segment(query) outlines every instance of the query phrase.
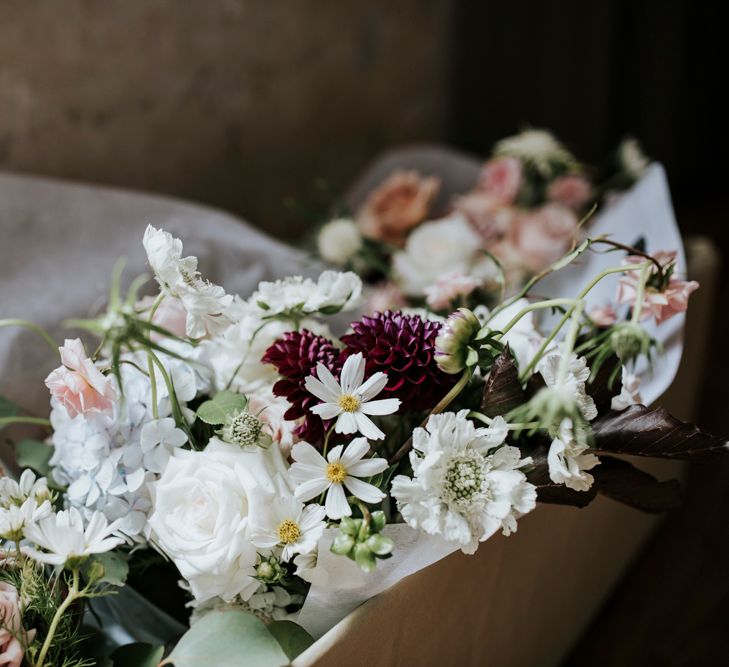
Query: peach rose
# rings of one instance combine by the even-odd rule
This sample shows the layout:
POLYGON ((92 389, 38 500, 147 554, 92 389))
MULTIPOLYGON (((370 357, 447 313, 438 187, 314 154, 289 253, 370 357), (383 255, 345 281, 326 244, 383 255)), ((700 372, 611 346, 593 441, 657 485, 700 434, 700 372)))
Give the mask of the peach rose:
POLYGON ((50 373, 45 382, 53 397, 65 407, 71 417, 89 412, 111 412, 117 396, 112 378, 102 374, 87 356, 82 342, 78 339, 72 340, 66 339, 63 347, 59 348, 63 365, 50 373))
POLYGON ((582 176, 573 174, 559 177, 549 185, 547 192, 548 199, 554 202, 559 203, 571 209, 579 211, 588 203, 592 196, 592 187, 590 182, 582 176))
POLYGON ((409 231, 427 218, 432 203, 440 188, 440 181, 433 177, 421 177, 419 173, 414 171, 396 171, 370 194, 362 207, 357 214, 356 221, 364 236, 399 246, 403 245, 409 231))
POLYGON ((23 661, 26 646, 35 638, 35 630, 25 632, 22 626, 22 618, 19 606, 19 597, 17 589, 10 583, 0 581, 0 667, 20 667, 23 661))
POLYGON ((575 214, 569 209, 557 204, 547 204, 532 212, 521 214, 517 219, 511 231, 511 240, 521 258, 523 265, 532 272, 540 271, 559 259, 569 247, 577 230, 578 220, 575 214))
POLYGON ((483 284, 483 280, 472 276, 466 275, 458 271, 454 271, 442 275, 431 285, 425 288, 424 292, 428 306, 434 311, 445 310, 451 307, 457 299, 463 298, 467 296, 477 288, 483 284))
POLYGON ((477 189, 483 191, 494 198, 502 204, 511 204, 515 202, 522 184, 523 177, 521 160, 513 156, 503 156, 492 159, 485 164, 480 174, 477 189))
POLYGON ((453 202, 454 210, 464 215, 479 234, 486 247, 501 240, 505 235, 513 223, 515 217, 518 213, 518 209, 504 205, 492 196, 482 191, 476 191, 457 198, 453 202))

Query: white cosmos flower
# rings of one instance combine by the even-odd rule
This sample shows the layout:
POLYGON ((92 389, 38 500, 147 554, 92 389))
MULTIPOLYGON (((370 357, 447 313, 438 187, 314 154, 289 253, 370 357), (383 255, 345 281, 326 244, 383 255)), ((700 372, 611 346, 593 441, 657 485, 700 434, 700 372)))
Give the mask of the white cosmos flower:
POLYGON ((187 435, 177 427, 174 419, 168 417, 166 418, 158 419, 145 423, 141 430, 140 437, 140 444, 143 455, 143 463, 145 468, 154 473, 162 473, 175 449, 183 446, 187 441, 187 435))
POLYGON ((588 491, 594 482, 593 476, 585 471, 590 470, 601 462, 598 457, 588 452, 589 446, 586 442, 582 442, 576 437, 571 419, 564 419, 560 426, 560 437, 553 440, 548 455, 549 476, 552 481, 559 484, 565 484, 568 488, 578 491, 588 491))
POLYGON ((324 402, 309 409, 324 420, 336 419, 335 432, 346 434, 359 432, 367 438, 375 440, 384 438, 385 434, 372 422, 368 415, 385 415, 397 412, 400 405, 400 399, 392 399, 371 400, 384 389, 388 380, 387 375, 381 372, 374 373, 366 382, 364 381, 365 363, 362 353, 357 353, 347 358, 340 373, 341 385, 323 364, 317 363, 317 378, 312 375, 307 377, 305 381, 306 390, 324 402))
POLYGON ((186 332, 189 337, 197 338, 223 330, 232 323, 226 312, 233 302, 233 297, 226 294, 223 288, 202 279, 197 269, 198 261, 196 257, 182 257, 182 242, 167 232, 148 225, 143 238, 143 244, 151 267, 164 293, 180 300, 187 311, 186 332))
POLYGON ((346 499, 344 487, 354 496, 367 503, 378 503, 386 496, 378 488, 357 478, 370 477, 387 469, 387 460, 380 458, 363 459, 370 449, 366 438, 356 438, 344 449, 343 445, 336 446, 328 454, 326 459, 310 444, 303 442, 297 443, 292 449, 292 457, 294 461, 290 469, 290 476, 296 484, 295 495, 299 500, 306 502, 326 491, 325 509, 328 517, 335 520, 351 514, 351 509, 346 499))
POLYGON ((39 503, 35 497, 27 497, 20 505, 12 504, 6 507, 0 507, 0 538, 15 542, 19 542, 24 536, 27 528, 48 515, 52 512, 52 506, 48 499, 39 503))
POLYGON ((68 510, 61 511, 26 527, 26 538, 37 546, 24 546, 22 552, 39 562, 60 566, 69 563, 75 566, 90 555, 110 551, 124 542, 123 538, 114 535, 118 527, 118 522, 108 523, 102 512, 95 512, 85 526, 81 513, 73 507, 68 510))
POLYGON ((392 494, 405 521, 411 526, 458 544, 464 553, 474 553, 479 542, 486 540, 500 528, 506 536, 517 529, 516 519, 535 508, 536 490, 519 469, 532 459, 522 459, 518 448, 502 444, 507 434, 507 426, 502 417, 496 417, 488 428, 477 428, 467 418, 468 410, 430 416, 425 429, 417 428, 413 433, 413 448, 410 455, 414 478, 398 475, 392 482, 392 494))
POLYGON ((40 505, 51 496, 50 495, 46 478, 37 478, 31 469, 25 469, 17 482, 9 477, 6 476, 0 477, 0 507, 12 505, 19 505, 25 502, 29 498, 34 498, 40 505))
POLYGON ((278 546, 282 546, 281 561, 288 561, 296 554, 308 554, 315 550, 326 525, 324 507, 317 504, 305 505, 292 494, 277 495, 272 497, 259 494, 254 496, 251 502, 251 541, 257 548, 268 549, 278 546))
MULTIPOLYGON (((585 418, 590 421, 596 418, 598 413, 593 398, 586 393, 586 383, 590 376, 590 370, 584 357, 579 357, 571 352, 567 376, 560 387, 565 393, 575 400, 585 418)), ((562 349, 556 349, 543 357, 537 365, 537 369, 540 373, 548 387, 557 387, 559 376, 559 371, 563 356, 562 349)))

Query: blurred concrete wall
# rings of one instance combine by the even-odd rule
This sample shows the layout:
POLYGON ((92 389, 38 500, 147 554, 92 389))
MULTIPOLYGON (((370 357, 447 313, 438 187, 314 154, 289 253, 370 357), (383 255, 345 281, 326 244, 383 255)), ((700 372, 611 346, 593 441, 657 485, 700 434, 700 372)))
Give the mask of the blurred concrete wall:
POLYGON ((328 179, 335 187, 343 187, 374 154, 393 143, 424 139, 440 139, 444 136, 448 68, 449 0, 415 0, 348 2, 334 0, 6 0, 0 4, 0 169, 65 177, 173 194, 226 208, 279 235, 292 236, 306 228, 306 222, 284 206, 284 199, 307 200, 317 177, 328 179))

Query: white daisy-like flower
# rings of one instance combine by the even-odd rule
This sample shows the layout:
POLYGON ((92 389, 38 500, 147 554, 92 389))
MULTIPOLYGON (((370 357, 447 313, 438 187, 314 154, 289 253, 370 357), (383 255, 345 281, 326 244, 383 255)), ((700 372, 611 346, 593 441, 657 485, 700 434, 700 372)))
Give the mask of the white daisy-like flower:
POLYGON ((81 513, 73 507, 68 510, 61 511, 26 527, 26 538, 37 546, 22 546, 22 552, 39 562, 57 566, 68 564, 76 567, 88 557, 94 554, 107 552, 122 544, 124 540, 115 535, 119 522, 108 523, 102 512, 94 512, 86 526, 81 513))
POLYGON ((553 440, 548 455, 549 476, 552 481, 558 484, 563 484, 569 488, 578 491, 586 491, 590 489, 594 481, 594 477, 585 471, 590 470, 600 463, 599 458, 593 454, 588 452, 589 445, 576 436, 571 419, 564 419, 560 426, 560 437, 553 440))
POLYGON ((220 332, 232 323, 226 312, 233 302, 233 297, 226 294, 223 288, 202 279, 197 269, 198 261, 196 257, 182 257, 182 242, 167 232, 149 225, 145 231, 143 243, 149 262, 164 294, 180 299, 187 312, 186 329, 187 336, 199 338, 209 333, 220 332))
POLYGON ((38 502, 35 497, 27 497, 20 505, 12 504, 6 507, 0 507, 0 538, 18 543, 25 535, 27 529, 38 521, 48 516, 53 511, 49 500, 38 502))
POLYGON ((261 502, 257 502, 257 497, 252 503, 251 512, 250 539, 257 548, 268 549, 278 546, 282 547, 281 560, 288 561, 296 554, 306 554, 315 550, 326 525, 324 507, 317 504, 305 505, 293 495, 260 498, 261 502), (261 505, 254 509, 253 505, 261 505))
POLYGON ((518 448, 502 444, 507 434, 507 426, 502 417, 496 417, 488 428, 477 428, 467 418, 468 410, 430 416, 425 429, 417 428, 413 433, 413 449, 410 454, 414 478, 399 475, 393 481, 391 489, 404 520, 411 526, 458 544, 464 553, 474 553, 478 545, 499 530, 508 535, 517 529, 516 519, 535 508, 536 489, 519 469, 532 459, 522 459, 518 448))
POLYGON ((320 362, 317 366, 318 379, 312 375, 307 377, 305 381, 306 390, 324 402, 309 409, 324 420, 336 419, 335 432, 349 434, 359 432, 367 438, 374 440, 382 439, 386 436, 372 421, 367 415, 387 415, 397 412, 401 403, 399 399, 392 399, 371 400, 383 390, 388 380, 387 375, 381 372, 374 373, 368 380, 364 382, 365 362, 362 353, 357 353, 347 358, 340 373, 340 383, 336 380, 330 371, 320 362))
POLYGON ((16 481, 7 476, 0 477, 0 507, 11 505, 19 505, 23 503, 32 496, 40 505, 51 496, 47 484, 47 480, 43 477, 37 479, 33 471, 29 469, 25 469, 21 475, 20 479, 16 481))
POLYGON ((318 313, 326 315, 338 312, 351 310, 359 305, 362 295, 362 281, 354 272, 323 271, 316 282, 311 279, 300 276, 294 276, 272 282, 261 282, 257 290, 248 300, 249 305, 256 308, 260 314, 266 317, 282 316, 299 318, 303 316, 318 313))
POLYGON ((616 410, 623 410, 633 405, 642 403, 642 398, 640 394, 640 386, 641 382, 640 377, 632 373, 623 365, 622 372, 622 385, 620 394, 613 397, 611 403, 611 409, 616 410))
POLYGON ((143 455, 143 464, 147 470, 156 473, 162 473, 175 449, 182 447, 187 441, 187 435, 177 427, 174 419, 168 417, 166 418, 158 419, 145 423, 141 430, 140 437, 140 444, 143 455))
POLYGON ((569 365, 567 375, 563 382, 557 388, 559 377, 559 371, 563 356, 563 350, 556 349, 550 353, 546 354, 538 363, 537 368, 548 387, 561 389, 566 395, 574 399, 586 420, 590 421, 596 418, 598 413, 593 398, 586 393, 586 383, 590 376, 590 370, 584 357, 578 357, 575 353, 570 353, 569 365))
POLYGON ((373 458, 363 459, 370 449, 366 438, 356 438, 344 449, 343 445, 336 446, 328 454, 326 459, 309 443, 299 442, 292 449, 292 457, 294 461, 289 471, 291 477, 297 485, 295 489, 295 497, 304 502, 326 492, 325 508, 327 517, 335 520, 351 515, 351 509, 347 501, 344 489, 366 503, 379 503, 386 495, 373 485, 358 479, 371 477, 387 469, 387 461, 382 458, 373 458))

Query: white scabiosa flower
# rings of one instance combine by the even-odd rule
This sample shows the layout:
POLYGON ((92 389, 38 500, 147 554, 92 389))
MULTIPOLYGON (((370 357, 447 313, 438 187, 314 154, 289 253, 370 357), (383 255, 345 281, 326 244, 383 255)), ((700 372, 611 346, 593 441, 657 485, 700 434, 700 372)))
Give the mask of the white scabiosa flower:
POLYGON ((560 426, 560 432, 559 437, 553 440, 548 454, 549 479, 558 484, 563 484, 569 488, 578 491, 586 491, 590 489, 594 481, 593 476, 586 472, 600 463, 598 457, 588 451, 589 445, 581 439, 575 431, 571 420, 565 419, 560 426))
POLYGON ((59 566, 78 567, 88 556, 109 551, 123 543, 123 539, 115 535, 119 522, 108 523, 104 515, 99 512, 94 513, 86 525, 80 512, 74 507, 42 518, 38 523, 26 526, 26 538, 36 546, 24 546, 21 551, 38 562, 59 566))
POLYGON ((232 323, 226 312, 233 302, 233 297, 226 294, 223 288, 202 279, 197 269, 198 261, 196 257, 182 257, 182 242, 167 232, 149 225, 144 233, 143 243, 149 263, 164 294, 180 299, 187 312, 186 331, 188 336, 196 338, 221 331, 232 323))
POLYGON ((319 253, 325 261, 342 266, 361 248, 363 240, 359 229, 353 220, 343 218, 330 221, 320 229, 317 241, 319 253))
POLYGON ((292 495, 288 494, 266 497, 261 494, 253 498, 251 508, 251 541, 257 547, 265 549, 281 547, 281 561, 288 561, 296 554, 308 554, 315 550, 326 526, 324 507, 316 504, 305 505, 292 495))
POLYGON ((295 497, 304 502, 326 492, 325 508, 327 517, 335 520, 351 515, 351 509, 346 499, 345 489, 357 498, 367 503, 378 503, 386 496, 378 488, 358 478, 369 478, 387 469, 387 460, 380 458, 363 459, 370 449, 366 438, 355 438, 345 449, 343 445, 336 446, 328 454, 326 459, 310 444, 303 442, 297 443, 292 449, 292 457, 294 461, 290 469, 290 477, 296 483, 295 497))
POLYGON ((400 399, 392 399, 371 400, 382 391, 388 382, 387 375, 381 372, 376 373, 364 382, 365 367, 366 363, 361 353, 357 353, 347 358, 340 373, 340 383, 336 380, 330 371, 321 363, 316 364, 318 379, 312 375, 307 377, 305 381, 306 390, 324 402, 309 409, 324 420, 336 419, 335 432, 349 434, 359 432, 367 438, 375 440, 384 438, 385 434, 372 422, 368 415, 387 415, 397 412, 400 406, 400 399))
POLYGON ((563 352, 559 348, 554 351, 544 356, 537 365, 537 369, 540 373, 548 387, 558 389, 563 392, 566 397, 575 401, 579 407, 580 411, 586 420, 590 421, 596 418, 598 413, 593 398, 586 393, 586 383, 590 376, 590 370, 584 357, 579 357, 571 352, 567 374, 563 382, 559 383, 559 371, 563 356, 563 352))
POLYGON ((516 519, 535 508, 536 490, 519 469, 532 459, 522 459, 518 448, 502 444, 507 434, 507 426, 502 418, 496 417, 488 428, 477 428, 467 418, 467 410, 430 416, 425 429, 417 428, 413 434, 413 449, 410 454, 414 478, 399 475, 392 482, 392 494, 405 521, 411 526, 458 544, 464 553, 474 553, 480 543, 501 529, 505 536, 516 530, 516 519))

